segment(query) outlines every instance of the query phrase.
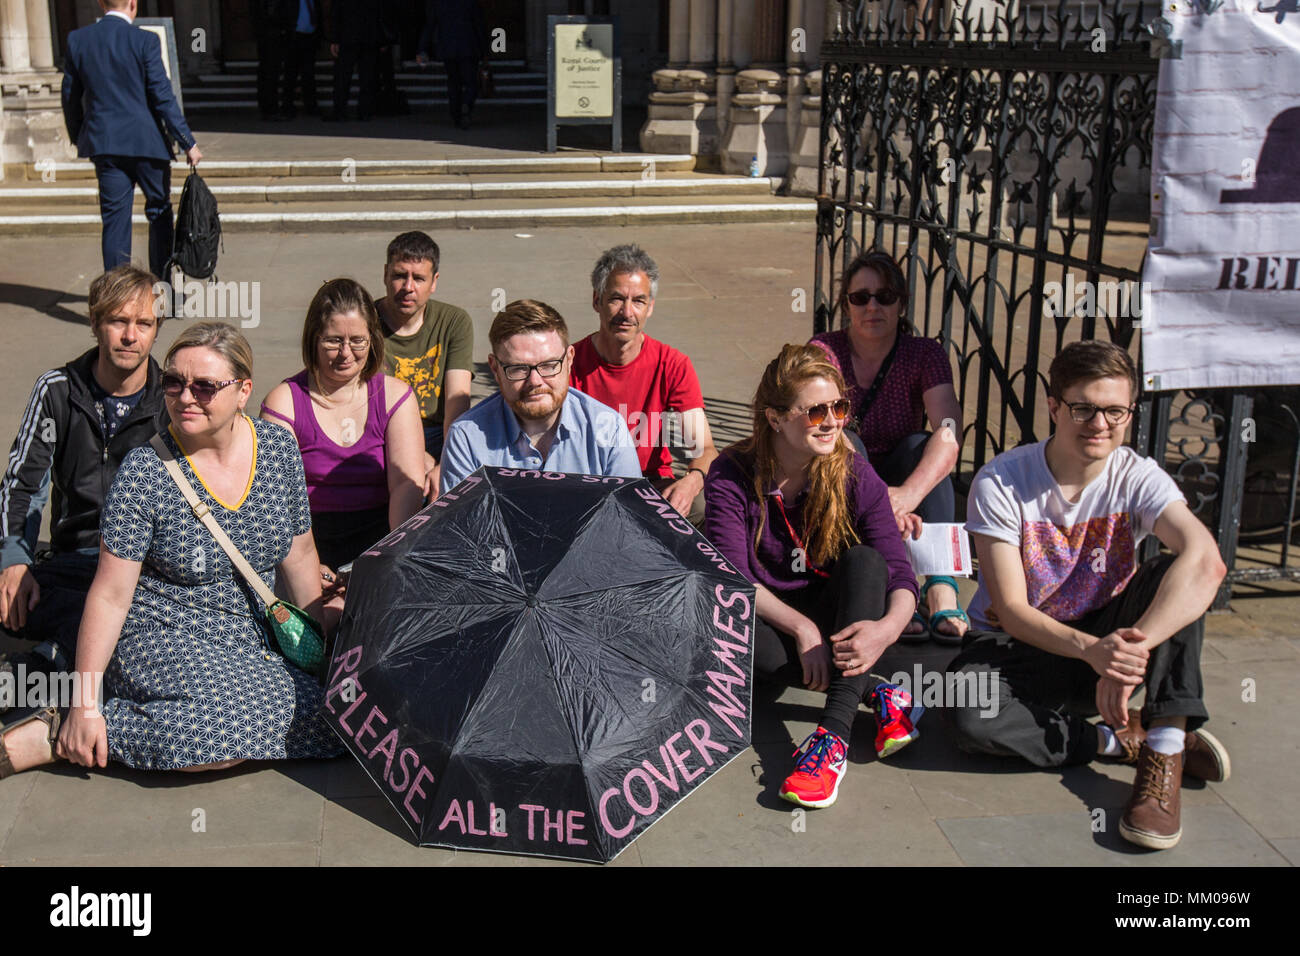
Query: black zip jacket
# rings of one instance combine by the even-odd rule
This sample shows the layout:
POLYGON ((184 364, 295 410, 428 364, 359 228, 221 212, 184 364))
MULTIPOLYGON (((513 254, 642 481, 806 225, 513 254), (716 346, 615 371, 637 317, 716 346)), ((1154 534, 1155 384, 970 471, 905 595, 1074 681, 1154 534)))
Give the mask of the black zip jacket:
POLYGON ((29 508, 48 470, 51 482, 51 548, 56 553, 98 548, 100 514, 116 471, 129 450, 146 444, 157 429, 163 406, 159 366, 150 356, 145 393, 107 447, 89 386, 98 355, 98 346, 59 369, 47 371, 36 382, 9 455, 0 495, 0 567, 32 563, 36 532, 36 521, 29 535, 27 529, 29 508))

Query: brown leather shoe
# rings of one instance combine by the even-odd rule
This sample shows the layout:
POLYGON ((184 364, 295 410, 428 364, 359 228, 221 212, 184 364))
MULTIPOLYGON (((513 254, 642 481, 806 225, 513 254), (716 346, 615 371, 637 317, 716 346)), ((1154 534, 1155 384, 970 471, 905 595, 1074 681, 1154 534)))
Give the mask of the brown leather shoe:
POLYGON ((1122 749, 1122 753, 1113 758, 1124 764, 1135 765, 1138 761, 1142 745, 1146 739, 1146 732, 1141 723, 1140 710, 1131 708, 1128 712, 1128 722, 1125 727, 1115 732, 1116 739, 1122 749))
POLYGON ((1229 755, 1224 745, 1208 732, 1202 729, 1186 734, 1184 755, 1184 773, 1188 776, 1210 782, 1222 782, 1229 778, 1231 770, 1229 755))
POLYGON ((1120 822, 1120 834, 1129 842, 1152 849, 1165 849, 1174 847, 1181 839, 1180 808, 1180 792, 1184 754, 1169 755, 1157 753, 1144 743, 1141 748, 1133 790, 1120 822))

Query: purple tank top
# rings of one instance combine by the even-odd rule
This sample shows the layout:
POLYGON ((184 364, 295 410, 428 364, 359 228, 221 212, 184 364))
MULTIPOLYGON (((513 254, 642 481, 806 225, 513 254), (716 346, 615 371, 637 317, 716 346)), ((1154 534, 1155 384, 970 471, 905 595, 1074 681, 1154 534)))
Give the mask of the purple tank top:
MULTIPOLYGON (((385 506, 389 500, 384 439, 390 415, 386 410, 382 374, 376 374, 367 383, 367 415, 364 429, 356 442, 348 446, 338 445, 326 435, 317 422, 308 389, 306 369, 286 380, 293 398, 294 418, 292 425, 302 456, 310 505, 312 512, 345 512, 366 510, 385 506)), ((408 386, 394 407, 394 411, 412 395, 408 386)), ((262 406, 268 413, 285 421, 284 417, 262 406)))

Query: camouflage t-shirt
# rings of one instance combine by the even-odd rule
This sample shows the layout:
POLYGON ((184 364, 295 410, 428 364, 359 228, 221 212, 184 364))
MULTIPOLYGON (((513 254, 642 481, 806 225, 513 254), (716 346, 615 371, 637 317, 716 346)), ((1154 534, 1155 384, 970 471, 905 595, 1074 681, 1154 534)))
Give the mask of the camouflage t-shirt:
POLYGON ((387 373, 407 383, 412 387, 419 402, 422 419, 426 425, 442 425, 444 413, 443 386, 446 370, 457 369, 472 371, 473 329, 471 319, 466 311, 458 307, 430 299, 426 306, 423 324, 414 335, 404 336, 389 332, 385 333, 385 363, 387 373))

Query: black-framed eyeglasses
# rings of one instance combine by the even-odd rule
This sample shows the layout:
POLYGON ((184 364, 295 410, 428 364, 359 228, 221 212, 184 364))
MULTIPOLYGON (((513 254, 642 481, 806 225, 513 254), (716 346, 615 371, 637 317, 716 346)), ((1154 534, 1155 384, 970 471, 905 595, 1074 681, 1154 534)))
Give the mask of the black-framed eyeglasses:
POLYGON ((166 396, 174 398, 181 396, 188 387, 195 400, 203 404, 211 402, 220 391, 233 384, 244 381, 238 378, 219 382, 203 379, 199 379, 188 382, 179 376, 172 373, 164 373, 161 378, 161 387, 166 396))
POLYGON ((497 360, 506 379, 513 382, 525 381, 531 377, 532 372, 536 370, 542 378, 547 379, 552 378, 561 372, 565 361, 565 357, 548 360, 535 364, 503 364, 499 358, 497 360))
POLYGON ((1099 410, 1102 412, 1107 423, 1113 426, 1121 425, 1128 421, 1135 409, 1136 405, 1101 407, 1091 403, 1081 402, 1077 403, 1065 403, 1069 409, 1072 421, 1077 424, 1084 424, 1092 421, 1099 410))
POLYGON ((844 421, 848 416, 851 409, 851 401, 843 398, 834 402, 813 404, 805 409, 782 407, 782 411, 792 411, 797 414, 806 415, 811 425, 818 426, 824 422, 828 415, 832 415, 838 421, 844 421))
POLYGON ((900 301, 900 296, 895 290, 885 288, 873 293, 867 290, 858 290, 848 293, 847 298, 848 302, 856 306, 865 306, 874 298, 883 306, 888 306, 900 301))

